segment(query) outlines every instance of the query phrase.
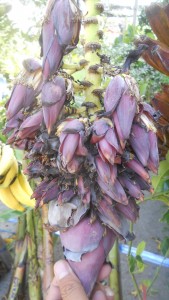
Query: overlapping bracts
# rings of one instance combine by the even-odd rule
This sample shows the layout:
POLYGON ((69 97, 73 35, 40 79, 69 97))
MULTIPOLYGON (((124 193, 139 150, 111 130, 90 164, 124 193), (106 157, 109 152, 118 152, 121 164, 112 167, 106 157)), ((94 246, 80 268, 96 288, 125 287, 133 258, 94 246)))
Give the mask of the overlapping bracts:
POLYGON ((117 235, 120 239, 127 240, 134 238, 129 232, 128 220, 136 222, 139 210, 136 202, 144 200, 144 190, 152 191, 149 171, 157 172, 158 166, 158 151, 156 137, 156 129, 153 124, 154 112, 150 105, 141 102, 137 85, 134 79, 129 75, 123 74, 112 77, 104 95, 104 106, 102 115, 95 113, 92 118, 79 116, 67 116, 66 108, 70 106, 67 88, 67 79, 63 77, 59 69, 60 63, 64 53, 77 44, 80 26, 80 13, 73 1, 54 1, 50 0, 42 30, 42 44, 43 64, 39 66, 33 60, 24 64, 24 71, 27 75, 27 81, 32 78, 32 89, 27 93, 28 86, 19 81, 7 105, 7 122, 5 132, 8 136, 8 142, 17 147, 27 151, 26 157, 31 161, 24 172, 31 178, 39 178, 40 182, 31 197, 36 199, 36 208, 49 203, 49 221, 48 228, 52 231, 60 230, 62 243, 65 256, 82 282, 88 295, 90 294, 100 269, 117 235), (67 23, 62 25, 61 12, 66 16, 67 23), (90 270, 86 268, 86 264, 91 266, 90 270))

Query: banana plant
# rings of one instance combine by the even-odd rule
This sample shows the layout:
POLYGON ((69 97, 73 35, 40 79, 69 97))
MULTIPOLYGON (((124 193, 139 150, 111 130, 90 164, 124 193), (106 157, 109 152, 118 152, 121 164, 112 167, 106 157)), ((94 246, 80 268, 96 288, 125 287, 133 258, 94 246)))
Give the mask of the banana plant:
POLYGON ((41 207, 45 208, 45 228, 51 232, 59 230, 65 257, 74 271, 80 279, 88 296, 91 294, 99 272, 117 237, 125 242, 134 238, 129 229, 128 220, 135 222, 139 215, 139 208, 137 202, 144 199, 144 190, 152 191, 151 180, 149 171, 157 172, 158 166, 158 152, 154 122, 154 116, 155 110, 148 104, 142 102, 136 82, 128 73, 123 73, 120 68, 114 69, 109 58, 101 51, 102 35, 99 29, 99 16, 104 10, 103 5, 96 0, 86 0, 85 16, 79 1, 67 0, 48 0, 40 37, 41 51, 42 58, 40 62, 36 59, 29 59, 23 62, 23 69, 17 78, 10 98, 6 104, 7 114, 7 123, 4 131, 8 138, 8 142, 13 146, 26 151, 26 157, 30 161, 25 171, 29 178, 40 179, 31 197, 36 199, 36 208, 41 207), (78 63, 69 65, 65 59, 77 46, 79 39, 82 20, 84 25, 83 56, 78 63), (83 70, 84 78, 78 79, 76 72, 83 70), (76 103, 79 94, 83 100, 80 105, 76 103), (104 88, 104 77, 108 78, 109 84, 104 88), (47 207, 49 207, 48 218, 46 218, 47 207), (139 148, 141 144, 145 144, 143 148, 139 148))

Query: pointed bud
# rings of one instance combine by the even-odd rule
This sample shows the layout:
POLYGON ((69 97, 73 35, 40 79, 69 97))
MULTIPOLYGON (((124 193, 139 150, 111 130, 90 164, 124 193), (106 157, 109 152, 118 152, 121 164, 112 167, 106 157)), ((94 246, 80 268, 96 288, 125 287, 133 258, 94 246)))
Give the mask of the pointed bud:
POLYGON ((126 142, 124 137, 123 134, 122 130, 120 126, 120 124, 117 113, 115 110, 113 113, 113 119, 115 127, 117 132, 118 138, 120 142, 121 148, 124 150, 126 142))
POLYGON ((106 133, 105 137, 107 142, 119 153, 122 154, 123 152, 117 138, 116 132, 115 132, 114 128, 109 128, 107 132, 106 133))
POLYGON ((63 57, 64 51, 63 47, 59 45, 58 40, 58 38, 55 32, 54 25, 51 19, 49 20, 44 22, 42 30, 42 43, 43 63, 43 78, 45 82, 51 75, 52 75, 56 72, 59 67, 60 64, 63 57))
POLYGON ((61 155, 61 157, 63 164, 64 167, 72 160, 75 154, 79 141, 79 134, 67 134, 67 135, 60 147, 60 149, 59 151, 61 155))
POLYGON ((129 199, 129 201, 127 205, 124 205, 120 203, 116 203, 115 208, 129 220, 132 222, 136 222, 136 221, 139 216, 139 207, 136 203, 134 199, 129 199))
POLYGON ((150 152, 150 145, 148 132, 142 127, 138 125, 140 124, 133 124, 130 137, 130 143, 135 153, 142 164, 144 167, 145 165, 146 167, 150 152))
POLYGON ((70 0, 64 0, 66 1, 58 0, 60 1, 55 1, 55 3, 52 12, 52 19, 54 24, 58 39, 59 44, 64 47, 69 46, 76 46, 78 42, 79 38, 79 34, 81 22, 81 15, 80 11, 74 1, 70 0))
POLYGON ((100 141, 105 135, 109 128, 113 127, 113 124, 110 119, 106 118, 101 118, 101 119, 94 121, 92 128, 92 137, 90 141, 91 144, 94 144, 100 141))
POLYGON ((105 183, 98 177, 97 181, 103 193, 107 195, 112 199, 116 201, 124 204, 125 206, 128 202, 128 201, 127 197, 123 188, 117 179, 115 180, 114 184, 110 185, 109 185, 105 183))
POLYGON ((125 189, 127 189, 127 193, 134 198, 139 199, 137 200, 142 200, 144 199, 144 195, 141 190, 140 186, 133 180, 128 177, 130 176, 124 173, 122 175, 118 176, 118 178, 120 182, 125 189))
POLYGON ((118 121, 119 123, 124 141, 128 139, 131 131, 131 127, 133 122, 134 117, 136 113, 137 107, 136 98, 130 94, 130 91, 128 91, 123 94, 119 103, 116 110, 117 114, 118 121))
POLYGON ((5 126, 5 129, 3 131, 4 134, 6 134, 10 132, 10 131, 14 129, 18 129, 20 125, 20 124, 23 120, 25 117, 24 115, 20 110, 17 114, 8 121, 7 122, 5 126))
POLYGON ((111 112, 113 113, 117 106, 120 100, 122 95, 127 87, 124 78, 120 75, 116 75, 118 76, 113 77, 110 82, 106 90, 106 92, 104 98, 104 105, 106 112, 112 111, 111 112))
POLYGON ((154 166, 154 170, 156 170, 156 172, 155 172, 156 174, 159 166, 159 158, 158 147, 157 138, 156 134, 152 131, 150 130, 148 133, 150 145, 150 155, 149 157, 151 161, 154 166))
POLYGON ((39 130, 43 120, 43 115, 41 110, 31 116, 27 117, 21 125, 18 133, 17 138, 23 139, 25 138, 34 137, 37 131, 39 130))
POLYGON ((99 154, 104 161, 107 161, 111 162, 109 163, 113 165, 115 161, 116 151, 106 140, 104 137, 103 139, 98 142, 98 150, 99 154))
POLYGON ((141 190, 146 190, 152 193, 153 191, 153 190, 152 186, 143 179, 143 178, 136 174, 134 174, 133 178, 134 182, 135 180, 139 186, 140 186, 141 190))
POLYGON ((150 183, 150 177, 148 173, 142 165, 138 160, 134 158, 134 159, 129 160, 126 164, 125 162, 125 166, 132 170, 137 174, 141 176, 146 182, 150 183))
POLYGON ((24 85, 20 84, 16 84, 13 89, 11 96, 7 103, 6 108, 7 106, 7 118, 8 120, 15 116, 22 108, 25 108, 32 105, 35 99, 35 92, 33 88, 32 87, 28 87, 24 85))
POLYGON ((36 188, 33 193, 31 197, 31 199, 35 198, 36 199, 41 198, 42 195, 44 191, 48 189, 48 187, 49 179, 46 179, 42 181, 36 188))
POLYGON ((41 199, 43 203, 44 204, 45 204, 53 200, 57 200, 59 192, 59 188, 57 184, 56 184, 53 186, 49 189, 49 188, 42 194, 42 198, 41 199))
POLYGON ((95 158, 96 168, 97 168, 97 172, 103 182, 108 183, 110 183, 111 177, 110 165, 106 162, 104 162, 99 156, 95 158))
POLYGON ((65 81, 63 78, 59 77, 55 77, 52 81, 45 83, 42 89, 42 94, 41 98, 43 110, 44 120, 49 134, 52 130, 53 126, 56 122, 65 102, 66 98, 66 92, 65 81))

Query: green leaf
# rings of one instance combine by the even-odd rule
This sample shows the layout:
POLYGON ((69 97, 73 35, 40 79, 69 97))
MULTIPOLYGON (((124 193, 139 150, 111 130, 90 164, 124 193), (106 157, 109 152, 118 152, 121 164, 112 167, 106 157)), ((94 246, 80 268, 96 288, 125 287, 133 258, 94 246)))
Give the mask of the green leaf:
POLYGON ((136 255, 136 264, 137 268, 135 269, 134 274, 142 273, 144 270, 145 269, 145 265, 140 255, 136 255))
POLYGON ((167 193, 165 194, 164 192, 164 194, 159 196, 155 194, 154 196, 153 194, 152 200, 158 200, 165 203, 167 205, 169 205, 169 194, 167 193))
POLYGON ((15 149, 14 150, 16 158, 16 159, 22 163, 22 162, 24 158, 24 151, 23 150, 15 149))
POLYGON ((163 255, 165 255, 169 254, 169 237, 168 237, 164 238, 164 239, 161 244, 161 250, 163 255))
POLYGON ((160 220, 162 222, 167 222, 165 223, 169 224, 169 208, 164 214, 160 220))
POLYGON ((133 273, 135 269, 136 264, 136 260, 131 254, 129 257, 129 269, 131 273, 133 273))
POLYGON ((138 245, 136 251, 136 256, 140 256, 144 250, 146 245, 146 242, 145 241, 141 241, 138 245))
POLYGON ((4 143, 6 143, 6 138, 1 132, 0 134, 0 140, 4 143))
POLYGON ((164 191, 169 190, 169 151, 166 156, 166 160, 160 162, 158 173, 158 175, 152 177, 152 184, 154 188, 155 193, 164 191))
POLYGON ((11 218, 17 218, 23 213, 9 209, 6 210, 1 213, 0 214, 0 222, 2 222, 6 221, 11 218))
POLYGON ((143 281, 142 279, 142 284, 148 288, 151 284, 152 282, 152 280, 148 279, 144 279, 143 281))

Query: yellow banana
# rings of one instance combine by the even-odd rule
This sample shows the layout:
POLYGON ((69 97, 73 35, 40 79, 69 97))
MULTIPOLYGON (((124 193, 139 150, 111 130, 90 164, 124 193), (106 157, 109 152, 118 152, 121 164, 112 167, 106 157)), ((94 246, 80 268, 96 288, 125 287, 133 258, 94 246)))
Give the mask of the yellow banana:
POLYGON ((31 197, 31 196, 33 193, 33 191, 27 179, 22 170, 21 170, 19 174, 18 175, 18 179, 21 186, 24 191, 31 197))
POLYGON ((33 207, 35 207, 35 199, 30 199, 30 196, 25 192, 21 186, 17 176, 17 178, 15 180, 9 187, 12 193, 18 201, 26 206, 33 207))
POLYGON ((14 162, 15 158, 13 150, 9 145, 5 145, 5 143, 2 148, 2 154, 0 160, 0 180, 3 179, 6 174, 7 173, 14 162))
POLYGON ((17 158, 15 158, 13 163, 10 169, 7 173, 2 183, 0 183, 0 188, 7 188, 17 176, 18 172, 18 163, 16 159, 17 158))
POLYGON ((17 200, 13 195, 11 192, 9 188, 3 188, 5 189, 0 189, 0 200, 8 207, 14 210, 16 210, 22 212, 26 209, 17 201, 17 200))

